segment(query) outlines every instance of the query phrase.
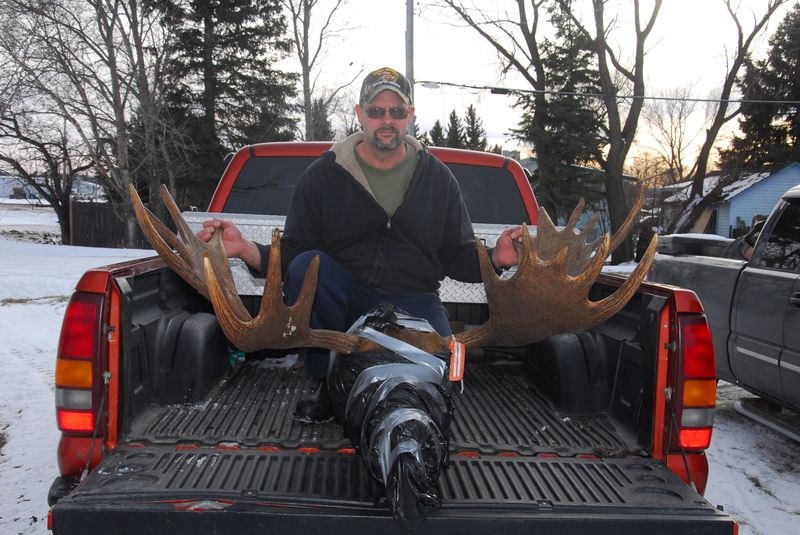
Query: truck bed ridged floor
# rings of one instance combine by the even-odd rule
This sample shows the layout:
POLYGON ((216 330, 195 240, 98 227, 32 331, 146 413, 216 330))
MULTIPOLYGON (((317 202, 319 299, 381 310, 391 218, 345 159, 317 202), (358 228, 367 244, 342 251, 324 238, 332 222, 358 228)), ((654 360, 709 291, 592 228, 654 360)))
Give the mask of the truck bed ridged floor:
MULTIPOLYGON (((248 361, 242 365, 205 402, 157 408, 156 412, 140 418, 129 435, 129 440, 163 444, 181 442, 201 445, 236 444, 243 447, 276 446, 283 448, 312 447, 331 450, 352 446, 338 423, 310 424, 296 422, 291 418, 295 403, 310 393, 312 385, 300 364, 290 368, 265 366, 265 361, 248 361)), ((514 452, 525 455, 540 453, 556 453, 561 456, 595 453, 604 457, 639 452, 634 441, 616 428, 611 418, 605 414, 578 416, 561 414, 524 379, 523 364, 516 362, 504 362, 500 364, 484 364, 467 368, 464 393, 454 392, 455 412, 451 429, 451 451, 475 450, 483 453, 514 452)))

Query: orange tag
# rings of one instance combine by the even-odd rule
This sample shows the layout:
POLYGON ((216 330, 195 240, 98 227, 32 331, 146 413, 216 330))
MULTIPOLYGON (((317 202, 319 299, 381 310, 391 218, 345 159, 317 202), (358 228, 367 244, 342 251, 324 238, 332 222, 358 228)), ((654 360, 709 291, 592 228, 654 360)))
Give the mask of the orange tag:
POLYGON ((466 348, 465 344, 456 341, 454 337, 451 337, 449 348, 451 355, 450 361, 449 380, 453 382, 463 381, 463 378, 466 354, 466 348))

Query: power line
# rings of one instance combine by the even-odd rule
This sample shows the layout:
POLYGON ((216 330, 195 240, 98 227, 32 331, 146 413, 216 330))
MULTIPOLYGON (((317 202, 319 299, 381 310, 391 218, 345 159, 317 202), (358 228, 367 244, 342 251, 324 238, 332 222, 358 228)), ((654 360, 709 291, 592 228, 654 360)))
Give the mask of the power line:
MULTIPOLYGON (((444 86, 476 90, 487 90, 494 94, 506 95, 523 94, 541 94, 600 98, 605 98, 609 96, 601 93, 594 93, 563 91, 506 88, 493 86, 482 86, 436 81, 419 81, 415 83, 427 88, 436 88, 444 86)), ((622 100, 631 100, 638 99, 647 100, 692 102, 701 103, 756 104, 775 104, 800 105, 800 101, 792 100, 748 99, 723 99, 656 96, 617 95, 615 98, 622 100)))

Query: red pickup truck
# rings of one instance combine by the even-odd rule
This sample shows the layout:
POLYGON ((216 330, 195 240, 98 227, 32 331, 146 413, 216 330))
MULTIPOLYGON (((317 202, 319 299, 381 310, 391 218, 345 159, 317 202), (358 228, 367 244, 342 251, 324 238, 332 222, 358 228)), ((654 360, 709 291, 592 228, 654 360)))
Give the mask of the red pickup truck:
MULTIPOLYGON (((65 313, 56 364, 57 421, 62 434, 58 449, 59 472, 49 494, 49 525, 56 534, 101 533, 367 533, 400 531, 388 510, 384 489, 374 481, 338 423, 310 424, 292 420, 292 406, 312 389, 295 354, 267 351, 242 354, 228 343, 208 301, 177 276, 159 257, 92 269, 81 278, 65 313)), ((693 292, 644 283, 623 310, 604 323, 584 332, 555 335, 529 346, 469 351, 462 392, 453 392, 455 412, 449 435, 449 462, 439 481, 443 506, 416 530, 420 533, 492 533, 736 534, 735 521, 702 498, 709 470, 704 453, 711 439, 715 394, 715 374, 711 336, 702 307, 693 292)), ((272 227, 281 225, 296 179, 308 164, 330 146, 322 143, 277 143, 243 147, 229 163, 208 210, 235 220, 246 235, 266 242, 272 227)), ((513 224, 537 222, 537 205, 524 171, 516 161, 493 154, 434 148, 433 152, 451 168, 459 182, 479 238, 491 246, 501 230, 513 224)), ((488 313, 481 286, 445 281, 440 292, 455 326, 482 324, 488 313)), ((237 289, 251 311, 257 310, 263 283, 232 262, 237 289)), ((601 275, 589 297, 598 301, 623 284, 620 276, 601 275)), ((210 214, 186 212, 185 219, 195 227, 210 214)))

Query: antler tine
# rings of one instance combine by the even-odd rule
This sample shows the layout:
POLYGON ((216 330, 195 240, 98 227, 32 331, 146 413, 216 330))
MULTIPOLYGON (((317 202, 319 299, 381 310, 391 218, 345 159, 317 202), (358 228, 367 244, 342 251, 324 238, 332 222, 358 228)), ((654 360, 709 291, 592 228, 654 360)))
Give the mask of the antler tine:
MULTIPOLYGON (((495 275, 484 248, 478 244, 482 272, 489 309, 489 319, 483 325, 456 335, 457 340, 472 346, 498 345, 519 346, 538 341, 556 333, 577 332, 595 326, 619 311, 635 293, 655 255, 657 238, 652 241, 645 256, 625 283, 610 296, 597 302, 589 300, 589 293, 613 245, 613 239, 607 235, 587 245, 584 232, 576 232, 573 225, 569 224, 562 230, 556 230, 546 212, 541 211, 537 236, 532 239, 524 225, 522 239, 517 249, 519 257, 517 272, 510 279, 502 280, 495 275)), ((580 215, 581 202, 569 222, 577 221, 580 215)), ((639 212, 636 204, 632 211, 639 212)))
MULTIPOLYGON (((134 186, 129 184, 129 192, 136 217, 143 232, 152 246, 172 269, 188 283, 208 299, 208 291, 202 269, 202 256, 205 249, 204 243, 200 248, 195 242, 190 247, 184 243, 170 230, 148 209, 144 206, 134 186)), ((178 220, 184 221, 179 213, 178 220)))
POLYGON ((293 306, 286 306, 283 301, 282 290, 280 252, 280 230, 274 229, 272 236, 267 278, 259 312, 254 319, 247 311, 240 315, 231 308, 232 303, 241 303, 238 299, 234 300, 224 282, 220 282, 219 271, 229 272, 230 268, 206 257, 204 263, 205 274, 209 287, 210 299, 223 330, 229 340, 242 350, 248 352, 264 349, 287 349, 305 347, 320 347, 343 353, 348 353, 372 346, 371 342, 347 333, 318 329, 311 329, 309 325, 311 310, 314 300, 319 267, 319 256, 313 259, 306 273, 298 300, 293 306))
POLYGON ((583 197, 580 197, 577 205, 573 210, 567 223, 566 228, 575 229, 582 213, 585 206, 585 201, 583 197))
POLYGON ((603 321, 617 312, 625 305, 636 292, 652 264, 657 251, 658 239, 657 235, 653 237, 645 253, 635 269, 628 277, 623 285, 612 294, 601 301, 591 302, 592 307, 595 311, 595 314, 587 318, 588 321, 595 324, 603 321))
MULTIPOLYGON (((199 247, 205 250, 205 244, 199 240, 191 230, 182 215, 174 200, 166 187, 163 183, 160 187, 160 195, 176 226, 180 240, 188 245, 192 245, 196 249, 199 247)), ((201 270, 200 261, 196 267, 201 270)), ((196 260, 201 260, 203 256, 198 256, 196 260)))

